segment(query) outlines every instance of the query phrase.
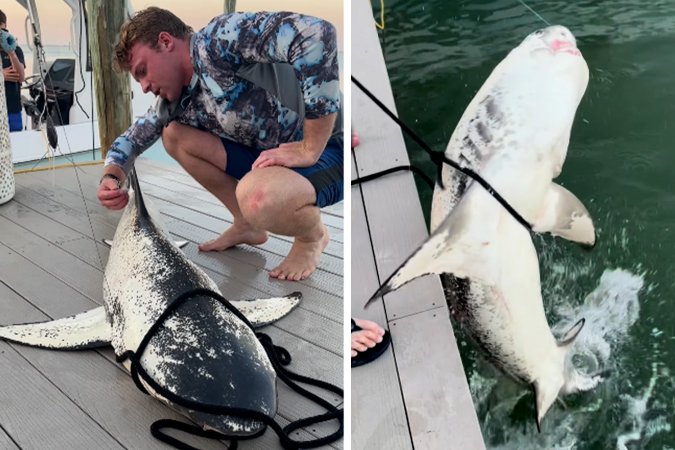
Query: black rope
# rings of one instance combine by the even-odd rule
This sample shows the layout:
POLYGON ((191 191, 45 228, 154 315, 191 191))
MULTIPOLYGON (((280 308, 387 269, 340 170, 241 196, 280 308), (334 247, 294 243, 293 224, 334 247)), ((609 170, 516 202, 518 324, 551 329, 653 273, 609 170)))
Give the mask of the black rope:
POLYGON ((415 166, 409 165, 402 166, 398 166, 379 172, 362 177, 356 179, 351 181, 352 186, 374 180, 383 176, 393 173, 406 170, 411 171, 422 178, 429 186, 432 190, 434 188, 434 184, 433 180, 429 177, 419 168, 415 166))
POLYGON ((438 169, 438 184, 443 188, 441 173, 443 162, 465 174, 477 182, 491 195, 520 223, 529 230, 532 230, 532 225, 527 221, 486 181, 478 174, 469 168, 462 167, 454 161, 450 160, 441 152, 435 152, 411 129, 397 117, 376 97, 367 89, 352 75, 351 80, 360 89, 385 113, 400 126, 402 130, 412 138, 422 149, 426 151, 438 169))
MULTIPOLYGON (((344 425, 344 410, 336 407, 326 400, 298 385, 296 381, 324 389, 344 397, 342 389, 326 382, 294 373, 282 367, 291 363, 290 354, 284 348, 274 345, 270 337, 262 333, 256 333, 280 379, 295 391, 327 410, 329 412, 293 421, 282 428, 273 418, 255 410, 198 402, 181 397, 161 386, 147 373, 139 362, 152 337, 168 318, 181 304, 197 295, 204 295, 219 302, 246 324, 249 328, 254 329, 245 316, 220 295, 207 289, 200 288, 183 293, 169 305, 147 332, 135 352, 127 351, 116 358, 118 362, 130 361, 132 378, 141 391, 148 393, 142 384, 141 379, 157 393, 171 402, 191 410, 218 415, 229 415, 261 422, 272 428, 279 437, 282 446, 287 449, 313 448, 329 444, 342 437, 344 425), (337 419, 339 425, 338 429, 330 435, 306 441, 293 440, 289 436, 291 432, 303 427, 324 422, 337 419)), ((172 421, 160 421, 153 424, 154 429, 153 436, 177 448, 191 450, 195 448, 159 431, 164 428, 175 428, 192 434, 193 428, 187 425, 176 426, 172 421)), ((252 437, 229 436, 215 431, 205 434, 199 429, 198 435, 216 439, 228 439, 233 441, 252 437)))

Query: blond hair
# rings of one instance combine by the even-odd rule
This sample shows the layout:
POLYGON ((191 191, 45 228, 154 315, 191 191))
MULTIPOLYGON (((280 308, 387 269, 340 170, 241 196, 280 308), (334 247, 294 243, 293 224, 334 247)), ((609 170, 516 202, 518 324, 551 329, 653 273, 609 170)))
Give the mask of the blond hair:
POLYGON ((158 49, 158 37, 161 32, 166 32, 179 39, 184 39, 190 35, 193 31, 191 27, 187 25, 179 18, 168 10, 156 7, 149 7, 134 14, 128 21, 124 23, 120 29, 118 40, 114 49, 114 58, 115 68, 120 71, 130 71, 130 56, 131 48, 137 43, 147 44, 153 49, 158 49))

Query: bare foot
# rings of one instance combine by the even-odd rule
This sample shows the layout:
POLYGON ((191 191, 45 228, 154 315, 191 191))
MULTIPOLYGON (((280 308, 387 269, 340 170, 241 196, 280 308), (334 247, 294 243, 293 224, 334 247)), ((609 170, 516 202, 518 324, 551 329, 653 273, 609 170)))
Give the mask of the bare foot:
POLYGON ((358 327, 363 329, 359 331, 355 331, 351 333, 351 356, 354 357, 360 352, 364 352, 369 348, 373 348, 378 343, 382 341, 384 333, 384 329, 374 322, 360 319, 354 319, 354 321, 358 327))
POLYGON ((358 135, 355 131, 352 131, 352 137, 351 148, 353 149, 359 146, 360 142, 360 139, 358 135))
POLYGON ((329 242, 329 237, 325 225, 322 225, 323 229, 322 237, 315 241, 308 242, 299 240, 296 238, 288 255, 280 264, 270 272, 270 276, 282 280, 297 281, 306 279, 315 271, 320 259, 321 254, 329 242))
POLYGON ((222 251, 228 248, 241 244, 259 245, 267 241, 268 237, 267 232, 260 230, 243 227, 233 224, 217 238, 203 243, 199 245, 199 250, 204 252, 209 251, 222 251))

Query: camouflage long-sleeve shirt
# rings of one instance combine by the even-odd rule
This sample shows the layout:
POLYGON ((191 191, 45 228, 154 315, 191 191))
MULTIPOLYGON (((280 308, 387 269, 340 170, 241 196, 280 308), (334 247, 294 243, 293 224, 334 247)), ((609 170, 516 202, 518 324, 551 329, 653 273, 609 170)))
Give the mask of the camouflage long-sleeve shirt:
POLYGON ((113 142, 107 154, 106 164, 118 165, 128 172, 135 158, 161 137, 163 127, 173 120, 258 149, 276 148, 282 143, 302 140, 304 118, 315 119, 336 112, 340 113, 332 137, 341 137, 342 126, 336 34, 333 25, 320 19, 289 12, 275 13, 229 13, 215 18, 206 27, 192 35, 190 46, 194 72, 190 85, 184 89, 181 98, 171 103, 162 99, 124 133, 113 142))

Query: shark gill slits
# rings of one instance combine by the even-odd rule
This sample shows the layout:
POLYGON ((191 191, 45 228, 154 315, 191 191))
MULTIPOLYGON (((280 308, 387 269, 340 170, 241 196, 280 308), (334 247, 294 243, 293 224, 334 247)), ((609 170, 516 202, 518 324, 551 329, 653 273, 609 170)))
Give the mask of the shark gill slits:
POLYGON ((488 143, 492 141, 492 135, 489 130, 487 126, 481 121, 480 121, 476 123, 476 130, 478 134, 481 138, 483 142, 487 144, 488 143))

